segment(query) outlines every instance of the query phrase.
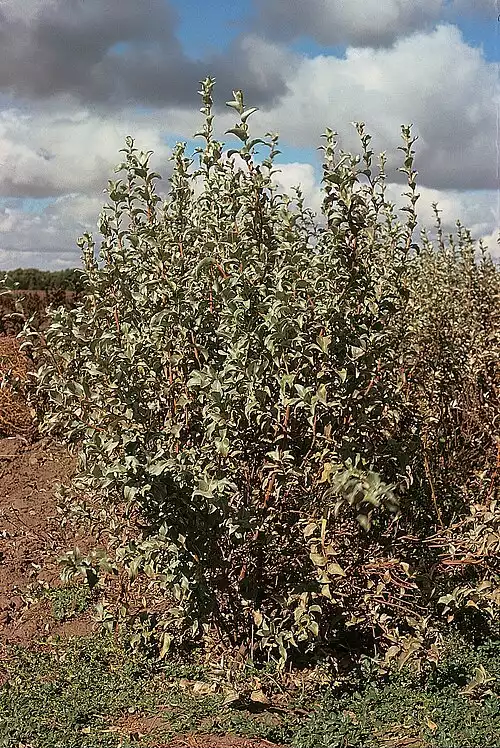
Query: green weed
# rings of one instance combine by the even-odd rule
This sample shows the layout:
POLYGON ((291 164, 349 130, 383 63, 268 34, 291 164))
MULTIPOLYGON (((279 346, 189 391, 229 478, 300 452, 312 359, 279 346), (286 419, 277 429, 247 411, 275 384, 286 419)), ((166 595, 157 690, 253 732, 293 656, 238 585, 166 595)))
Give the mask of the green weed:
POLYGON ((151 740, 164 741, 175 735, 192 731, 283 738, 290 737, 291 732, 284 717, 254 715, 225 706, 223 694, 209 693, 197 694, 190 684, 203 683, 204 671, 196 662, 169 660, 159 667, 115 643, 110 636, 95 636, 69 641, 48 641, 41 652, 15 647, 11 648, 3 665, 7 679, 0 691, 0 748, 29 745, 38 748, 104 748, 149 745, 151 740), (160 717, 151 734, 132 725, 150 716, 160 717))
POLYGON ((409 746, 417 748, 498 748, 500 743, 500 641, 487 643, 474 649, 462 643, 449 643, 447 656, 425 680, 407 669, 360 685, 359 690, 339 697, 329 696, 307 724, 301 727, 292 743, 295 748, 370 748, 409 746))
POLYGON ((49 599, 51 603, 53 617, 59 621, 67 620, 87 610, 91 601, 91 593, 87 585, 72 585, 67 587, 51 588, 47 589, 44 593, 44 597, 49 599))

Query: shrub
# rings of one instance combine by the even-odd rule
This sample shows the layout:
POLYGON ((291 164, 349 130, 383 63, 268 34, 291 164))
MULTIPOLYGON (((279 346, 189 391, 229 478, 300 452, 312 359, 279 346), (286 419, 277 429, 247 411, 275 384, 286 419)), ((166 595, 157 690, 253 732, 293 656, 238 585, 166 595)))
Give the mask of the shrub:
MULTIPOLYGON (((476 399, 487 390, 478 377, 489 368, 487 334, 474 342, 469 333, 489 326, 499 275, 486 259, 478 269, 471 257, 471 239, 462 236, 458 253, 435 252, 428 240, 423 250, 413 242, 417 199, 412 130, 402 127, 407 219, 401 223, 385 195, 384 155, 375 170, 369 137, 359 123, 362 155, 338 153, 334 131, 325 131, 322 222, 306 207, 299 188, 291 196, 280 193, 273 181, 278 137, 251 138, 247 124, 251 113, 238 90, 229 104, 240 120, 228 133, 241 141, 241 148, 227 151, 213 136, 212 79, 202 84, 204 146, 196 149, 197 167, 182 143, 174 149, 170 191, 165 202, 158 195, 148 159, 128 137, 118 180, 110 182, 99 228, 104 238, 97 257, 91 234, 82 238, 84 294, 74 309, 52 310, 46 335, 25 329, 26 342, 37 362, 36 397, 44 399, 44 430, 62 435, 81 449, 76 490, 100 496, 109 550, 86 559, 69 554, 65 561, 67 578, 80 570, 94 585, 101 573, 120 574, 122 595, 116 614, 140 623, 136 642, 153 630, 162 654, 172 645, 216 630, 224 647, 238 647, 255 659, 275 657, 283 663, 291 651, 306 653, 354 632, 367 645, 403 652, 402 635, 412 632, 420 646, 429 647, 436 630, 425 625, 433 597, 431 569, 438 555, 431 548, 422 555, 422 539, 452 516, 455 486, 441 469, 439 487, 435 478, 443 451, 441 441, 457 423, 448 398, 455 398, 466 375, 476 399), (474 319, 449 317, 452 336, 435 349, 435 365, 427 367, 437 324, 441 324, 462 261, 460 251, 468 253, 468 269, 484 308, 474 319), (426 388, 430 377, 447 371, 451 359, 454 381, 443 381, 437 404, 426 388), (443 311, 430 298, 446 289, 443 311), (255 160, 257 146, 270 150, 260 164, 255 160), (444 400, 450 406, 436 423, 436 411, 444 400), (143 611, 132 602, 144 595, 143 611), (461 375, 464 356, 469 368, 461 375)), ((490 421, 474 437, 474 447, 494 439, 490 421)), ((468 454, 467 435, 460 435, 461 455, 468 454)), ((460 287, 464 294, 473 298, 468 279, 460 287)), ((109 623, 113 615, 103 606, 102 618, 109 623)), ((490 572, 481 565, 481 583, 490 572)), ((470 476, 460 475, 462 488, 470 476)))

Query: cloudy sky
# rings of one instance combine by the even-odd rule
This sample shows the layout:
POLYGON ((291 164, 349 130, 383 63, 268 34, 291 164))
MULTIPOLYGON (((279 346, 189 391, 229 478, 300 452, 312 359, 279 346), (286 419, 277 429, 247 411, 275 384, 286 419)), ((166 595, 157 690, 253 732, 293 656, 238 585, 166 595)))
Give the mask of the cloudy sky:
MULTIPOLYGON (((401 124, 414 124, 421 197, 418 206, 422 226, 432 222, 431 202, 439 201, 446 230, 452 231, 457 218, 470 228, 475 238, 485 237, 494 255, 500 256, 497 240, 499 225, 500 0, 181 0, 0 0, 0 268, 33 267, 56 269, 80 264, 76 239, 87 229, 96 233, 97 218, 106 197, 102 192, 112 174, 126 135, 132 135, 140 148, 155 150, 153 165, 167 178, 171 149, 177 140, 189 140, 200 124, 198 83, 208 75, 216 77, 217 135, 234 124, 234 114, 223 105, 235 88, 243 88, 248 103, 260 110, 250 121, 256 136, 271 130, 281 133, 280 183, 287 188, 300 182, 312 207, 319 206, 321 134, 327 126, 337 131, 342 147, 357 150, 357 136, 351 121, 364 121, 377 152, 384 150, 397 157, 401 124)), ((395 181, 389 193, 395 201, 404 188, 395 181)))

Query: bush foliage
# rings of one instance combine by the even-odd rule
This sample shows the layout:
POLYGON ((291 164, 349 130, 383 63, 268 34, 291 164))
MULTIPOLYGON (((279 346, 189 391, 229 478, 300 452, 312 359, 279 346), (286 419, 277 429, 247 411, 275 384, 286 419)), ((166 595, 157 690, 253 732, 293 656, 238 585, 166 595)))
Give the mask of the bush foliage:
POLYGON ((361 154, 340 153, 332 129, 324 132, 322 216, 306 208, 300 189, 284 195, 274 183, 278 135, 252 138, 247 122, 255 109, 246 107, 240 90, 228 104, 239 117, 229 134, 242 144, 229 152, 213 136, 212 79, 202 82, 203 145, 190 158, 183 143, 174 148, 169 194, 161 199, 148 160, 129 137, 98 226, 104 239, 97 254, 91 234, 82 238, 84 294, 74 309, 52 309, 46 333, 25 328, 25 343, 38 364, 34 397, 43 403, 42 428, 78 445, 80 473, 74 484, 78 497, 98 495, 103 511, 87 518, 105 529, 108 550, 65 558, 65 576, 83 572, 93 586, 115 576, 122 582, 119 606, 100 606, 105 625, 128 620, 136 642, 155 641, 163 655, 171 646, 215 632, 224 648, 238 648, 255 660, 287 657, 350 642, 403 661, 417 651, 437 658, 440 631, 450 618, 490 626, 499 609, 499 577, 493 562, 500 546, 496 464, 498 441, 499 272, 482 245, 477 252, 469 232, 457 223, 457 235, 444 238, 436 205, 437 241, 422 232, 419 244, 415 242, 417 189, 411 128, 402 127, 402 171, 407 181, 405 219, 386 198, 383 153, 376 164, 364 126, 358 123, 361 154), (267 157, 257 162, 255 149, 268 149, 267 157))

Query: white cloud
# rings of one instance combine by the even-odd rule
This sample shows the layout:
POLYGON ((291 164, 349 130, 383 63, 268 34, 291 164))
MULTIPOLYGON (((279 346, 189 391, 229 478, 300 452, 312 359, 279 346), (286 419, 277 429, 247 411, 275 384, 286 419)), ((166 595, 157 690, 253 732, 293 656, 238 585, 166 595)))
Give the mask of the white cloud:
POLYGON ((109 178, 113 178, 114 165, 123 157, 118 152, 124 145, 126 135, 131 133, 140 149, 154 149, 156 166, 164 164, 169 152, 161 137, 161 129, 157 117, 130 112, 104 117, 86 110, 62 108, 52 112, 44 108, 28 113, 17 108, 0 111, 0 194, 8 196, 32 196, 36 197, 65 194, 71 192, 95 193, 104 188, 109 178))
POLYGON ((298 186, 301 188, 306 206, 310 208, 319 216, 321 212, 321 208, 322 198, 319 185, 316 180, 313 165, 306 163, 295 163, 290 163, 275 165, 280 170, 274 176, 274 181, 283 192, 292 195, 291 188, 298 186))
POLYGON ((89 197, 75 194, 59 197, 39 213, 27 212, 20 207, 12 207, 0 208, 0 266, 3 270, 24 267, 58 268, 79 265, 80 251, 76 244, 77 239, 86 231, 90 231, 97 238, 97 220, 105 200, 100 197, 89 197))
MULTIPOLYGON (((372 136, 375 153, 386 149, 389 159, 389 190, 395 200, 404 187, 394 183, 402 155, 399 151, 401 123, 414 123, 416 158, 421 198, 417 206, 423 224, 433 226, 432 201, 439 201, 445 231, 453 231, 457 217, 477 236, 489 236, 491 249, 498 255, 496 240, 497 212, 496 100, 500 102, 496 65, 485 61, 480 51, 469 46, 454 25, 441 25, 433 31, 411 34, 387 49, 348 48, 344 60, 327 54, 305 59, 281 46, 249 34, 238 42, 257 87, 265 88, 270 75, 287 77, 287 88, 283 95, 250 118, 251 134, 261 137, 268 130, 280 132, 282 142, 289 146, 308 147, 319 145, 321 133, 328 125, 338 131, 341 147, 358 152, 360 142, 350 122, 363 120, 372 136)), ((78 263, 77 237, 86 229, 94 230, 105 196, 101 194, 119 158, 126 134, 133 135, 139 148, 155 150, 152 165, 165 179, 159 190, 166 192, 170 153, 163 136, 174 134, 188 140, 199 127, 203 117, 195 107, 174 106, 141 111, 131 108, 107 113, 78 105, 68 94, 27 108, 18 104, 0 109, 0 197, 58 197, 54 202, 38 215, 15 208, 0 209, 0 267, 29 266, 66 266, 78 263)), ((317 212, 322 201, 312 164, 293 162, 281 165, 275 181, 285 190, 300 182, 308 204, 317 212)), ((215 117, 216 138, 227 139, 223 132, 237 121, 236 112, 225 109, 215 117)), ((22 12, 35 12, 37 7, 48 3, 31 0, 22 12)), ((385 13, 398 5, 379 2, 385 13)), ((357 7, 345 4, 345 12, 355 13, 357 7)), ((423 3, 429 12, 437 3, 423 3)), ((227 100, 231 92, 222 91, 227 100)))
POLYGON ((290 40, 301 37, 310 37, 323 46, 338 45, 352 45, 362 47, 389 47, 397 41, 417 31, 428 31, 440 20, 456 21, 461 15, 489 17, 494 23, 499 12, 494 0, 309 0, 301 3, 288 0, 255 0, 256 11, 255 26, 264 35, 283 40, 290 40))
MULTIPOLYGON (((500 229, 500 217, 498 209, 499 196, 495 190, 462 191, 458 190, 441 190, 424 187, 418 187, 419 198, 417 204, 418 224, 415 237, 418 242, 420 229, 425 228, 431 237, 435 234, 435 214, 432 205, 437 204, 444 234, 455 234, 457 220, 471 232, 472 238, 476 241, 483 239, 493 256, 500 259, 500 249, 497 240, 500 229)), ((305 203, 317 214, 321 213, 322 194, 320 183, 316 180, 313 167, 306 163, 279 164, 281 172, 274 177, 275 181, 282 190, 290 194, 291 187, 300 185, 304 195, 305 203)), ((409 203, 403 194, 407 189, 404 185, 393 183, 386 183, 386 199, 393 203, 398 210, 409 203)), ((401 220, 405 220, 405 215, 400 213, 401 220)))
MULTIPOLYGON (((7 269, 18 267, 38 267, 55 269, 79 265, 80 251, 76 244, 76 239, 86 231, 92 232, 99 245, 97 226, 99 214, 106 199, 105 195, 97 194, 93 196, 70 194, 56 199, 38 214, 24 212, 20 207, 0 208, 0 268, 7 269)), ((494 190, 476 191, 439 190, 422 187, 419 191, 421 196, 417 204, 419 227, 427 226, 431 233, 435 222, 431 202, 438 202, 445 234, 455 231, 457 218, 471 231, 474 239, 483 238, 494 256, 500 259, 500 248, 497 241, 499 223, 497 213, 497 194, 494 190)), ((320 214, 322 197, 319 183, 316 179, 313 167, 307 163, 292 162, 278 165, 280 170, 273 178, 282 191, 291 193, 291 188, 297 185, 301 186, 307 206, 320 214)), ((406 202, 401 195, 405 188, 401 184, 389 183, 387 187, 387 197, 399 208, 406 202)))
MULTIPOLYGON (((467 229, 471 232, 472 238, 476 241, 483 239, 488 246, 491 254, 500 259, 500 252, 496 240, 500 227, 500 217, 498 213, 498 193, 494 190, 475 190, 471 191, 449 190, 439 190, 420 186, 417 190, 420 196, 416 206, 419 222, 417 229, 425 227, 431 235, 435 234, 435 216, 432 204, 436 202, 445 236, 455 233, 457 229, 456 225, 457 219, 467 229)), ((406 204, 406 200, 401 194, 404 190, 401 185, 392 183, 387 186, 387 196, 398 208, 406 204)))
POLYGON ((387 150, 392 169, 401 163, 396 149, 400 144, 400 124, 414 124, 413 133, 418 134, 416 167, 420 173, 421 182, 436 188, 496 188, 496 109, 493 97, 498 97, 497 66, 485 61, 479 51, 467 45, 456 26, 442 25, 430 33, 419 33, 398 42, 392 49, 376 50, 349 48, 344 59, 323 55, 303 60, 297 70, 292 72, 288 81, 288 91, 275 106, 269 107, 255 115, 254 123, 263 129, 279 130, 287 144, 303 147, 319 144, 321 134, 327 125, 339 132, 342 147, 358 150, 359 144, 356 132, 348 123, 364 120, 368 132, 373 135, 373 145, 376 151, 387 150))

